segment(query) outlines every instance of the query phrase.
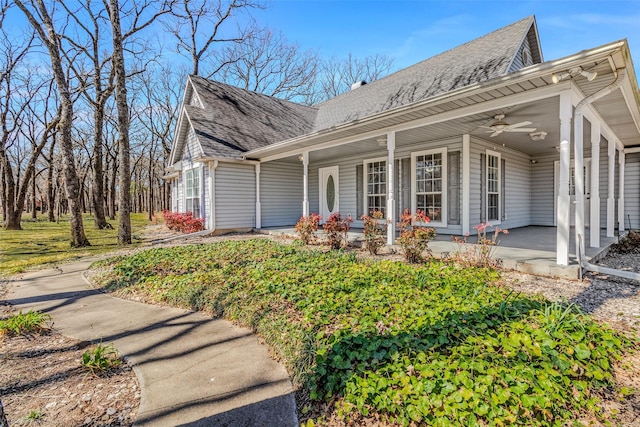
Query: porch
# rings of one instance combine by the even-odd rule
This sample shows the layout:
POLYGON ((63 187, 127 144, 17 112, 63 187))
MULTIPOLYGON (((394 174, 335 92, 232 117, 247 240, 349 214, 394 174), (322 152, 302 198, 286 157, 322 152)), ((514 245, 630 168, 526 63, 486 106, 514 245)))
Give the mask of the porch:
MULTIPOLYGON (((571 252, 571 262, 566 266, 556 264, 556 238, 557 228, 549 226, 526 226, 508 230, 510 234, 501 234, 499 238, 499 244, 495 249, 495 258, 501 259, 505 268, 532 274, 561 277, 572 279, 577 279, 579 275, 579 267, 575 259, 575 253, 571 252)), ((612 237, 606 237, 606 229, 600 229, 600 248, 590 248, 589 233, 586 233, 585 248, 587 261, 596 262, 607 254, 610 246, 618 240, 618 236, 612 237)), ((454 253, 460 249, 458 244, 452 241, 452 235, 438 235, 434 241, 429 245, 436 257, 446 253, 454 253)), ((256 231, 263 234, 296 236, 293 227, 267 227, 256 231)), ((363 229, 353 228, 348 234, 349 241, 358 244, 363 241, 363 229)), ((570 248, 575 248, 575 231, 572 227, 571 234, 570 248)), ((473 243, 477 242, 477 236, 469 236, 468 242, 473 243)))

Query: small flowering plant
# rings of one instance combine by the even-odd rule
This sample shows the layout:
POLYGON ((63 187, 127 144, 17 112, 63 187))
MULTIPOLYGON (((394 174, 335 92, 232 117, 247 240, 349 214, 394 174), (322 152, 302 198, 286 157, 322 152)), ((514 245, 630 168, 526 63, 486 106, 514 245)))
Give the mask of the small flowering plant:
POLYGON ((295 226, 294 230, 299 235, 301 240, 306 244, 309 244, 315 237, 314 233, 318 230, 319 224, 321 220, 321 216, 316 213, 312 213, 311 215, 307 216, 302 216, 299 220, 295 226))
POLYGON ((335 212, 329 216, 323 225, 323 229, 327 239, 327 242, 332 249, 340 249, 344 243, 345 247, 347 243, 347 233, 350 229, 350 225, 353 221, 352 217, 349 215, 343 219, 339 212, 335 212))
POLYGON ((361 218, 364 223, 364 236, 367 249, 371 255, 376 255, 382 246, 384 246, 386 240, 387 224, 382 211, 378 210, 372 210, 370 215, 362 215, 361 218))
POLYGON ((489 222, 484 222, 473 227, 478 233, 477 244, 468 246, 463 250, 463 244, 466 244, 469 233, 466 233, 463 238, 457 237, 453 238, 454 242, 459 244, 459 248, 454 257, 456 262, 464 266, 497 267, 501 264, 500 260, 494 258, 495 247, 499 245, 499 235, 510 233, 507 229, 496 227, 489 222), (493 227, 493 235, 488 237, 486 233, 493 227))
POLYGON ((429 257, 431 252, 428 247, 428 243, 435 238, 436 234, 435 228, 417 224, 428 224, 431 220, 423 211, 417 210, 414 215, 411 215, 408 209, 405 209, 398 224, 400 235, 398 241, 401 247, 405 258, 408 262, 415 263, 421 262, 425 260, 425 252, 429 257))

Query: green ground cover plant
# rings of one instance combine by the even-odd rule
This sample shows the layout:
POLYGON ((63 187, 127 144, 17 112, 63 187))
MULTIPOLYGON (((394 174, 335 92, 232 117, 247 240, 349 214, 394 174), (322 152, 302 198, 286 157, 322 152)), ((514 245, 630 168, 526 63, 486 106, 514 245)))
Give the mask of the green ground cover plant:
POLYGON ((42 332, 43 330, 47 329, 46 324, 51 322, 51 315, 37 311, 30 311, 23 313, 21 309, 17 314, 11 315, 9 318, 0 320, 0 335, 5 334, 15 336, 42 332))
POLYGON ((491 268, 466 268, 437 261, 419 265, 388 261, 360 260, 351 252, 310 250, 300 245, 285 245, 262 239, 150 250, 100 263, 113 266, 99 278, 99 285, 118 292, 135 294, 148 300, 203 311, 228 318, 256 330, 284 361, 297 385, 315 402, 330 402, 345 420, 372 415, 398 425, 567 425, 579 415, 603 416, 597 399, 598 392, 614 385, 613 364, 631 344, 629 340, 594 322, 572 305, 549 302, 541 298, 514 294, 495 284, 500 275, 491 268))
MULTIPOLYGON (((29 220, 23 220, 22 224, 23 230, 5 230, 0 227, 0 277, 18 273, 43 265, 74 259, 89 255, 97 255, 117 249, 117 220, 112 222, 115 229, 96 230, 93 226, 93 218, 86 213, 83 218, 87 236, 92 246, 81 248, 69 248, 69 217, 62 217, 59 222, 49 222, 43 217, 35 221, 29 220)), ((136 238, 135 233, 141 230, 144 226, 149 224, 146 213, 131 214, 133 237, 134 243, 140 240, 136 238)))
POLYGON ((81 363, 83 367, 90 371, 92 374, 97 375, 118 367, 122 364, 118 352, 113 345, 110 344, 106 345, 101 342, 92 349, 85 351, 82 355, 81 363))

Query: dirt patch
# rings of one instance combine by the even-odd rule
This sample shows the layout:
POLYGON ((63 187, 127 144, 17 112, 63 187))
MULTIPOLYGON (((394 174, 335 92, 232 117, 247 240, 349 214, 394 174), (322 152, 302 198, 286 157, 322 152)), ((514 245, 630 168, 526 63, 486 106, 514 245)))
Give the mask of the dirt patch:
POLYGON ((135 373, 126 363, 105 375, 95 376, 82 367, 80 363, 84 351, 91 348, 91 344, 66 337, 52 330, 44 333, 30 336, 0 337, 0 394, 10 426, 31 425, 58 426, 132 426, 140 403, 140 389, 135 373))

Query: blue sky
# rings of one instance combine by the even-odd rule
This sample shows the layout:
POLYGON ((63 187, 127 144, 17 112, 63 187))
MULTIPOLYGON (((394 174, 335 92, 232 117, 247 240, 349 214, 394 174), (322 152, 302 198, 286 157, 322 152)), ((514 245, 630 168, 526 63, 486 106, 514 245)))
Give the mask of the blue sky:
POLYGON ((640 0, 628 1, 554 1, 548 0, 526 1, 437 1, 415 0, 410 1, 368 0, 268 0, 267 10, 255 12, 258 21, 282 32, 287 38, 303 47, 318 50, 322 56, 345 57, 349 52, 359 57, 379 53, 395 57, 395 69, 403 68, 528 16, 535 14, 545 61, 555 59, 624 38, 628 39, 636 68, 640 62, 640 0))

